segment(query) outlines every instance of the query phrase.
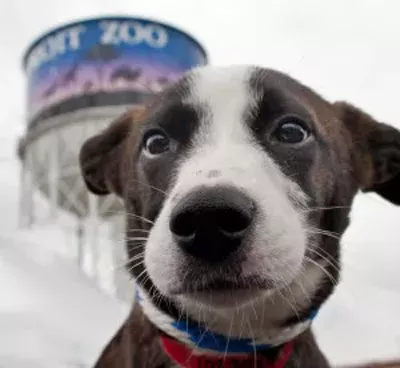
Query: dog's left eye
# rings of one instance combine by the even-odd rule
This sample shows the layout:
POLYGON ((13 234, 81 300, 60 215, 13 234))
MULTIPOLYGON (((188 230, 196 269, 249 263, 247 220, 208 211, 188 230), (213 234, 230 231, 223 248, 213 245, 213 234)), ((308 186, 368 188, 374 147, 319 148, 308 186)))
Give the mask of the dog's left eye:
POLYGON ((281 122, 274 132, 273 134, 274 138, 280 142, 290 144, 295 144, 300 143, 306 140, 310 135, 310 131, 306 128, 304 124, 296 119, 286 119, 282 122, 281 122))
POLYGON ((143 143, 143 147, 145 151, 148 155, 153 156, 159 155, 168 151, 170 147, 170 141, 164 132, 160 131, 150 131, 144 136, 143 143))

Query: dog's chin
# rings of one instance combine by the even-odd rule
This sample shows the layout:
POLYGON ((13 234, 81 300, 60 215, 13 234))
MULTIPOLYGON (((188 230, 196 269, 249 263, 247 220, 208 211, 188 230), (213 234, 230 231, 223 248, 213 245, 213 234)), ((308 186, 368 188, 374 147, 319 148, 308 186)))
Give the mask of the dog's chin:
POLYGON ((195 282, 187 282, 177 287, 172 294, 172 298, 182 305, 195 305, 215 310, 224 309, 239 308, 258 299, 273 294, 275 287, 274 283, 254 276, 251 277, 233 280, 229 278, 224 278, 212 279, 200 285, 195 282))
POLYGON ((232 309, 241 307, 258 299, 272 292, 271 290, 253 289, 241 289, 239 290, 214 290, 193 292, 179 295, 175 297, 179 302, 180 304, 185 305, 192 304, 202 306, 209 309, 232 309))
POLYGON ((216 274, 211 271, 207 273, 199 272, 192 268, 192 274, 183 278, 178 276, 182 272, 176 272, 174 276, 157 280, 153 279, 155 285, 162 295, 171 300, 183 306, 192 306, 218 310, 237 309, 261 299, 272 298, 275 294, 287 289, 294 281, 296 276, 300 271, 300 266, 293 264, 290 274, 283 269, 277 274, 264 273, 264 275, 256 274, 245 275, 239 272, 232 273, 232 270, 226 269, 226 275, 216 274))

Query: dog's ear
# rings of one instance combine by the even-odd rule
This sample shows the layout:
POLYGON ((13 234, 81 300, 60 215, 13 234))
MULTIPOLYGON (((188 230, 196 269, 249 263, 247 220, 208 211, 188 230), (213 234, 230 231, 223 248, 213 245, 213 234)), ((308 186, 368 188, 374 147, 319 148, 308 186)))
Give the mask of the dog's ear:
POLYGON ((81 148, 79 157, 82 176, 87 187, 92 193, 99 195, 106 195, 112 193, 122 196, 123 192, 123 187, 127 174, 127 169, 126 162, 130 152, 134 149, 136 126, 142 121, 144 114, 144 109, 139 108, 127 112, 114 121, 104 130, 100 133, 86 140, 81 148))
POLYGON ((378 122, 371 116, 357 108, 345 102, 335 102, 334 106, 340 118, 351 135, 351 147, 354 169, 359 180, 361 190, 365 192, 375 192, 387 200, 395 204, 400 205, 400 131, 386 124, 378 122))

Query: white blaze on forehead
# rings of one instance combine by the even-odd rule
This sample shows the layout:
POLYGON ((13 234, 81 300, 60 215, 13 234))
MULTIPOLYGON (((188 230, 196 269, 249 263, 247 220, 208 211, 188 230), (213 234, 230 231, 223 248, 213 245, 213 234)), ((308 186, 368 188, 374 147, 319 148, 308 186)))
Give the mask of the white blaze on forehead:
POLYGON ((244 114, 255 102, 250 92, 249 83, 252 69, 244 66, 236 66, 238 67, 203 68, 192 73, 192 81, 190 89, 190 95, 186 101, 195 105, 201 105, 205 112, 203 119, 200 123, 200 135, 208 144, 212 144, 216 140, 239 138, 243 139, 243 134, 246 128, 243 123, 244 114), (210 133, 205 136, 204 133, 210 133))
MULTIPOLYGON (((174 190, 182 196, 197 184, 212 185, 220 183, 232 183, 239 175, 243 176, 244 171, 248 170, 256 158, 261 159, 260 148, 254 144, 250 129, 245 120, 245 116, 256 102, 250 91, 249 82, 253 68, 242 66, 234 67, 207 67, 198 69, 191 73, 189 93, 184 102, 200 110, 198 125, 195 135, 191 139, 192 150, 182 161, 177 173, 177 186, 174 190), (211 171, 222 173, 222 177, 211 180, 206 175, 211 171)), ((254 179, 249 170, 250 175, 247 179, 254 179)))
POLYGON ((213 185, 227 183, 236 184, 246 191, 257 186, 263 185, 263 190, 268 189, 268 182, 285 195, 290 195, 291 199, 304 200, 304 194, 295 183, 288 179, 282 172, 280 168, 262 147, 257 143, 247 120, 251 115, 252 110, 260 103, 255 92, 251 90, 250 80, 254 75, 256 68, 250 66, 214 67, 201 67, 191 73, 189 93, 184 102, 200 109, 198 127, 191 143, 192 151, 181 160, 181 164, 177 172, 177 179, 175 191, 181 196, 197 185, 213 185), (215 175, 214 181, 207 174, 211 172, 218 172, 221 176, 215 175))

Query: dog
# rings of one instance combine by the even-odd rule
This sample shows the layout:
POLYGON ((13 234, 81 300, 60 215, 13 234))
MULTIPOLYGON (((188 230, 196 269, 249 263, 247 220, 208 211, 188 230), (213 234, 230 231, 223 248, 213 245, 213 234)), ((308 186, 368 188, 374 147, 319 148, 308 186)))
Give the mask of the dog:
POLYGON ((343 100, 331 103, 300 82, 279 71, 253 66, 239 65, 222 67, 206 66, 193 70, 155 96, 146 106, 126 113, 99 134, 88 139, 81 148, 80 161, 83 178, 88 189, 97 196, 113 193, 123 198, 126 210, 127 268, 137 284, 137 300, 128 319, 103 351, 95 368, 126 367, 243 367, 328 368, 329 363, 315 341, 311 327, 312 320, 333 291, 340 277, 340 238, 349 223, 349 211, 357 192, 373 192, 396 205, 400 205, 400 132, 343 100))

